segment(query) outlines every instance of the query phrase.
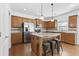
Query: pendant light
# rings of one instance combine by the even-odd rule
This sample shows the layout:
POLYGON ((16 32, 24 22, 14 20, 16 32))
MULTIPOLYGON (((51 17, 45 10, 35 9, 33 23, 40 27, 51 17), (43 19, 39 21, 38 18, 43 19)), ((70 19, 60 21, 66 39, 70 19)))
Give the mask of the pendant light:
POLYGON ((41 16, 42 17, 38 18, 44 20, 43 13, 43 3, 41 3, 41 16))
POLYGON ((54 21, 53 16, 53 3, 51 3, 52 9, 52 17, 51 21, 53 22, 54 21))

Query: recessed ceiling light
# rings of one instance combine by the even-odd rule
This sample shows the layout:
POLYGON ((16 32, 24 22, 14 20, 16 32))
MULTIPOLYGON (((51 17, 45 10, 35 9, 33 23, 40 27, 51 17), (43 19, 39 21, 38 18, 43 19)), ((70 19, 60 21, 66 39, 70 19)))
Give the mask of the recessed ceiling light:
POLYGON ((25 11, 26 11, 25 7, 24 10, 25 11))

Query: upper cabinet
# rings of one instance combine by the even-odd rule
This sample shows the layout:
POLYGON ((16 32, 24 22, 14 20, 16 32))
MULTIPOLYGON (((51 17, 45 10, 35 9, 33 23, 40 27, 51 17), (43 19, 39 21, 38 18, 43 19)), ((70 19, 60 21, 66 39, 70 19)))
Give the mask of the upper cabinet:
POLYGON ((11 17, 11 27, 15 28, 16 27, 21 27, 22 21, 22 17, 12 16, 11 17))
POLYGON ((42 28, 47 29, 56 29, 57 25, 55 24, 57 24, 57 20, 51 21, 44 21, 40 19, 33 19, 33 21, 32 21, 35 25, 39 25, 40 27, 40 24, 42 28))
POLYGON ((34 20, 33 18, 32 23, 36 25, 37 24, 37 20, 35 18, 34 20))
POLYGON ((35 25, 39 25, 42 24, 42 20, 40 19, 33 19, 33 21, 32 21, 35 25))
POLYGON ((23 22, 32 23, 32 19, 28 18, 23 18, 23 22))
POLYGON ((51 27, 51 23, 52 25, 51 21, 44 21, 44 28, 46 29, 50 29, 51 27))
POLYGON ((32 21, 32 19, 28 18, 21 17, 17 16, 11 16, 11 27, 13 28, 17 28, 21 27, 23 22, 31 23, 32 21))
POLYGON ((56 27, 57 21, 53 20, 55 21, 43 21, 43 25, 42 23, 43 28, 48 29, 56 29, 57 25, 56 27))
POLYGON ((72 15, 74 16, 69 16, 69 28, 76 28, 77 26, 77 15, 72 15))

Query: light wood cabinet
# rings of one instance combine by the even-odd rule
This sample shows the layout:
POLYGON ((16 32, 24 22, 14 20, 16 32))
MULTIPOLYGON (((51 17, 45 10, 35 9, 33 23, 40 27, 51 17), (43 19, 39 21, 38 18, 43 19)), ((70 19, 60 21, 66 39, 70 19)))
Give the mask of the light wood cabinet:
POLYGON ((11 33, 11 42, 12 46, 14 44, 22 43, 23 42, 22 37, 22 33, 11 33))
POLYGON ((42 20, 40 19, 33 19, 33 21, 32 21, 35 25, 39 25, 42 24, 42 20))
POLYGON ((12 28, 21 27, 22 21, 22 17, 15 16, 11 16, 11 26, 12 28))
POLYGON ((50 21, 44 21, 40 19, 33 19, 33 21, 32 22, 36 25, 40 25, 41 23, 42 28, 47 29, 55 29, 57 21, 52 21, 54 22, 50 21))
POLYGON ((65 33, 61 33, 61 41, 65 42, 64 41, 66 40, 66 35, 65 37, 66 34, 65 33))
POLYGON ((69 16, 69 28, 76 28, 77 26, 77 15, 73 15, 75 16, 69 16))
POLYGON ((46 27, 47 22, 43 21, 42 26, 44 29, 47 29, 47 25, 46 27))
POLYGON ((75 33, 61 33, 61 41, 72 44, 75 44, 75 33))
POLYGON ((39 40, 37 36, 35 36, 31 35, 31 45, 32 51, 32 55, 37 56, 35 55, 39 55, 39 50, 38 52, 39 43, 38 45, 39 41, 39 40), (37 41, 37 39, 38 39, 38 40, 37 41))
POLYGON ((11 16, 11 27, 13 28, 17 28, 21 27, 23 22, 32 23, 32 20, 34 19, 27 18, 16 16, 11 16))
POLYGON ((18 21, 17 19, 18 22, 17 22, 20 28, 22 25, 22 17, 18 17, 18 21))
POLYGON ((55 27, 55 22, 53 21, 54 22, 48 21, 48 23, 47 24, 49 29, 54 29, 55 27))
POLYGON ((33 19, 32 22, 35 26, 37 23, 36 19, 33 19))
POLYGON ((43 21, 43 25, 42 23, 43 28, 48 29, 55 29, 55 20, 54 22, 48 21, 43 21))
POLYGON ((23 22, 32 23, 32 20, 34 19, 27 18, 23 18, 23 22))

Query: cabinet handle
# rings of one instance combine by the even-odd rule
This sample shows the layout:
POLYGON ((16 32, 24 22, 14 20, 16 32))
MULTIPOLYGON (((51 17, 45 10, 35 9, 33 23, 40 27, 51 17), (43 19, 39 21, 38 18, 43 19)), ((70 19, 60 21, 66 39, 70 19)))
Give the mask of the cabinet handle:
POLYGON ((1 36, 1 31, 0 33, 0 38, 1 36))
POLYGON ((8 38, 10 36, 5 36, 5 38, 8 38))

